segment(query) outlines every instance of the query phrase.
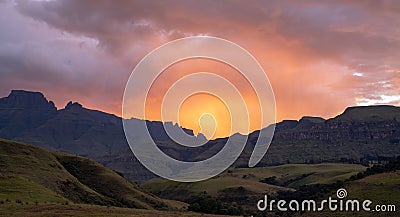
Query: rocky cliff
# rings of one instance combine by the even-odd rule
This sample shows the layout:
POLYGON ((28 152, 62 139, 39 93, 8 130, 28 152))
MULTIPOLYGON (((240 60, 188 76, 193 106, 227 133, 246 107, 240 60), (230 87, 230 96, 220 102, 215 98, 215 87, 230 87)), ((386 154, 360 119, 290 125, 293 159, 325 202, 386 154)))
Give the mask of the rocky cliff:
MULTIPOLYGON (((0 137, 30 143, 51 150, 67 152, 92 158, 107 166, 124 173, 127 178, 139 182, 147 180, 155 176, 141 165, 131 152, 125 138, 120 117, 99 111, 88 109, 76 102, 69 102, 65 108, 57 110, 53 103, 45 98, 42 93, 23 91, 12 91, 9 96, 0 99, 0 137)), ((393 106, 369 106, 367 107, 350 107, 336 117, 327 120, 317 117, 304 117, 299 120, 286 120, 276 124, 276 131, 270 148, 258 166, 292 163, 309 163, 332 162, 365 163, 373 161, 385 160, 400 155, 400 108, 393 106)), ((152 136, 161 150, 176 159, 187 161, 196 161, 205 159, 217 153, 225 144, 228 138, 222 138, 210 141, 201 147, 192 148, 178 145, 170 139, 163 128, 163 123, 155 121, 146 121, 147 125, 152 136)), ((252 152, 258 138, 259 130, 250 134, 244 151, 234 165, 238 167, 245 167, 252 152)), ((165 123, 169 128, 181 128, 171 123, 165 123)), ((183 129, 188 135, 193 135, 192 131, 188 129, 183 129)), ((132 121, 144 121, 136 119, 132 121)))

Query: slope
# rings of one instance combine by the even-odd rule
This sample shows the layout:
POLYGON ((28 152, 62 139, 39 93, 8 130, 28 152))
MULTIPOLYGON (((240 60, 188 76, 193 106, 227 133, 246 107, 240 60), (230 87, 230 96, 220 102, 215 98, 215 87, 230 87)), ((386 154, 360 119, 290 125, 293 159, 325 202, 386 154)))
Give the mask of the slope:
POLYGON ((51 153, 36 147, 29 145, 0 139, 0 200, 7 201, 13 200, 31 203, 80 203, 150 209, 160 208, 169 209, 168 205, 162 200, 141 191, 139 187, 119 175, 113 171, 91 160, 81 157, 59 153, 51 153))
POLYGON ((364 166, 353 164, 292 164, 288 165, 284 165, 268 167, 250 168, 232 168, 221 174, 213 178, 204 181, 193 183, 181 183, 160 179, 154 179, 141 185, 143 188, 162 198, 165 198, 184 201, 191 204, 193 199, 205 193, 219 201, 230 204, 236 204, 242 207, 245 212, 254 210, 256 201, 264 195, 276 195, 280 192, 293 192, 297 186, 320 183, 333 183, 339 180, 344 180, 357 173, 365 170, 364 166), (265 180, 274 180, 272 182, 265 180))
MULTIPOLYGON (((142 183, 156 176, 149 172, 137 159, 130 150, 124 135, 121 118, 104 112, 88 109, 78 103, 69 103, 65 108, 57 110, 51 102, 46 99, 42 93, 17 90, 13 90, 8 97, 0 98, 0 137, 28 143, 53 151, 62 151, 93 159, 105 166, 123 173, 126 178, 132 181, 142 183)), ((276 129, 273 140, 267 153, 257 166, 269 166, 285 164, 324 163, 350 163, 367 164, 373 162, 384 162, 400 154, 400 108, 393 106, 368 106, 364 107, 349 107, 342 114, 327 120, 316 117, 305 117, 299 120, 287 120, 276 124, 276 129)), ((199 147, 191 148, 179 145, 169 140, 164 131, 162 122, 152 121, 146 121, 147 125, 159 148, 167 154, 176 159, 186 161, 198 161, 206 159, 218 153, 224 146, 228 138, 215 139, 199 147)), ((259 135, 259 130, 249 134, 249 140, 242 154, 235 163, 234 167, 246 167, 259 135)), ((173 128, 180 129, 179 126, 168 123, 173 128)), ((193 134, 190 130, 184 129, 189 134, 193 134)), ((132 119, 139 122, 144 120, 132 119)))

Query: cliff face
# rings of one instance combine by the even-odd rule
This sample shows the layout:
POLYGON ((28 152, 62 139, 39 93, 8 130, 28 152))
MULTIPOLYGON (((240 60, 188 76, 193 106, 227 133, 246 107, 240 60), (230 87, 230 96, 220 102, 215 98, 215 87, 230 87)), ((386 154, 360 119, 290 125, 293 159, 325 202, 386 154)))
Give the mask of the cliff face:
POLYGON ((22 109, 36 109, 53 111, 57 110, 53 102, 46 99, 42 93, 38 92, 33 92, 21 90, 12 90, 9 96, 0 99, 0 108, 5 109, 5 108, 22 109))
MULTIPOLYGON (((0 98, 0 137, 30 143, 51 150, 67 152, 92 158, 111 168, 123 172, 125 176, 134 181, 145 181, 155 176, 145 169, 131 152, 124 135, 121 118, 111 114, 88 109, 76 102, 69 102, 64 109, 57 110, 53 103, 45 98, 42 93, 22 91, 12 91, 10 95, 4 98, 0 98)), ((351 107, 336 117, 327 120, 317 117, 304 117, 299 120, 287 120, 276 124, 276 131, 271 145, 267 153, 257 166, 296 163, 342 162, 363 163, 373 160, 382 160, 400 155, 400 108, 393 106, 370 106, 368 107, 351 107)), ((197 161, 206 159, 214 155, 223 148, 228 138, 222 138, 210 141, 203 146, 192 148, 179 145, 170 140, 163 128, 163 123, 155 121, 146 121, 150 133, 160 149, 175 159, 186 161, 197 161)), ((249 134, 248 142, 242 154, 236 162, 234 166, 243 167, 248 165, 248 161, 258 138, 258 131, 249 134)), ((165 122, 165 126, 177 131, 180 126, 165 122)), ((193 136, 193 131, 186 129, 181 129, 188 134, 193 136)), ((198 139, 205 140, 199 135, 198 139)), ((131 119, 135 121, 143 121, 136 119, 131 119)))
POLYGON ((399 136, 399 132, 400 122, 393 120, 389 120, 385 121, 375 121, 371 122, 359 121, 329 121, 325 123, 315 124, 307 128, 297 128, 287 131, 279 131, 274 135, 275 139, 290 141, 293 140, 315 140, 325 142, 328 144, 338 143, 339 144, 344 142, 342 141, 358 141, 367 143, 372 140, 383 139, 399 136))
MULTIPOLYGON (((334 118, 326 120, 305 118, 302 118, 299 122, 291 121, 288 128, 288 121, 281 122, 276 125, 276 131, 271 145, 266 155, 260 163, 262 165, 271 165, 289 163, 309 163, 332 162, 366 163, 372 160, 383 160, 400 155, 400 108, 393 106, 370 106, 368 107, 355 107, 349 108, 342 114, 334 118)), ((258 132, 255 132, 250 135, 250 141, 246 148, 247 152, 251 152, 258 137, 258 132)), ((245 166, 245 159, 249 156, 245 154, 241 156, 241 160, 236 165, 245 166)))
MULTIPOLYGON (((0 138, 29 143, 52 151, 61 151, 91 158, 96 160, 114 169, 118 169, 126 174, 125 175, 135 181, 154 177, 154 175, 145 169, 137 160, 133 155, 126 141, 122 125, 122 119, 114 115, 99 111, 87 109, 77 102, 68 102, 65 108, 59 110, 55 107, 53 102, 47 100, 42 93, 19 90, 12 90, 9 96, 0 99, 0 138)), ((163 123, 155 121, 146 121, 150 133, 154 139, 160 146, 164 145, 164 149, 168 153, 174 153, 174 148, 169 148, 175 144, 170 141, 166 133, 163 129, 163 123)), ((181 128, 179 125, 165 124, 176 131, 181 129, 189 135, 193 135, 192 130, 181 128)), ((143 120, 133 119, 132 120, 138 122, 143 120)))
POLYGON ((34 129, 45 123, 48 119, 52 118, 57 114, 57 110, 53 102, 47 100, 42 93, 36 92, 31 92, 20 90, 13 90, 10 95, 4 98, 0 98, 0 135, 4 138, 11 139, 15 137, 20 133, 25 130, 29 130, 34 129))
MULTIPOLYGON (((286 120, 276 124, 275 133, 271 144, 266 154, 257 166, 276 165, 290 163, 310 163, 333 162, 360 163, 367 163, 371 161, 380 161, 400 155, 400 108, 393 106, 370 106, 366 107, 353 107, 346 109, 346 111, 337 117, 326 120, 318 117, 304 117, 299 120, 286 120)), ((249 158, 251 155, 259 135, 259 131, 255 131, 249 135, 248 142, 243 152, 239 158, 234 164, 238 167, 247 167, 249 158)), ((205 150, 196 160, 206 159, 219 151, 228 139, 219 139, 210 142, 205 145, 205 150)))

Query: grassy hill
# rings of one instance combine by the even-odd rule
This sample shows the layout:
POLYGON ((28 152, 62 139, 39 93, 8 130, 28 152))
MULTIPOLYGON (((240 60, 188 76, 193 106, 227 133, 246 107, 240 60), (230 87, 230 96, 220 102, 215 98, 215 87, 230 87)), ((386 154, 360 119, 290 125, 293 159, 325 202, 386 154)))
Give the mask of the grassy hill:
POLYGON ((365 167, 357 164, 287 164, 287 165, 253 168, 233 168, 213 178, 204 181, 193 183, 181 183, 160 179, 154 179, 142 185, 142 187, 157 195, 161 195, 170 191, 185 191, 191 193, 197 193, 205 191, 211 195, 215 196, 223 190, 228 188, 243 187, 251 191, 262 194, 263 193, 270 193, 279 190, 288 189, 302 185, 318 183, 330 183, 348 178, 353 175, 365 170, 365 167), (262 182, 263 179, 271 177, 275 177, 276 182, 287 183, 281 187, 262 182))
POLYGON ((0 216, 98 216, 119 216, 139 216, 143 217, 164 216, 218 216, 216 215, 207 215, 186 211, 187 204, 182 202, 157 198, 157 197, 144 192, 140 187, 124 178, 119 174, 89 159, 63 153, 52 153, 31 145, 0 139, 0 216))
MULTIPOLYGON (((344 201, 351 200, 357 200, 361 203, 365 200, 369 200, 373 203, 369 206, 371 210, 370 212, 364 211, 361 206, 359 211, 348 212, 339 210, 332 212, 326 209, 322 212, 298 212, 293 216, 399 216, 400 212, 399 208, 400 204, 400 156, 395 159, 387 163, 370 167, 365 171, 357 174, 345 180, 329 184, 313 184, 299 187, 296 192, 279 192, 276 198, 283 199, 288 201, 292 199, 303 200, 313 199, 319 202, 330 197, 337 199, 336 191, 341 188, 345 188, 347 192, 344 201), (386 207, 386 212, 381 212, 382 207, 386 207)), ((275 213, 269 213, 270 216, 279 216, 283 215, 275 210, 275 213)), ((255 213, 256 216, 262 216, 266 214, 255 213)))
POLYGON ((395 202, 400 209, 400 171, 393 171, 395 172, 390 172, 372 175, 349 183, 345 186, 349 194, 349 198, 357 198, 366 199, 371 198, 374 200, 375 204, 379 203, 384 204, 389 204, 395 202))
POLYGON ((260 197, 265 194, 270 195, 275 195, 280 191, 293 191, 299 186, 308 184, 323 183, 327 184, 346 179, 353 175, 365 170, 364 166, 353 164, 291 164, 278 166, 255 168, 232 168, 213 178, 204 181, 193 183, 181 183, 160 179, 154 179, 142 185, 143 188, 160 197, 165 198, 184 201, 190 203, 193 198, 205 192, 212 197, 224 202, 237 204, 246 210, 254 210, 255 206, 253 201, 258 201, 260 197), (265 181, 266 179, 272 182, 265 181))
POLYGON ((59 153, 51 153, 36 147, 29 145, 0 139, 0 199, 3 203, 7 201, 28 204, 32 204, 53 203, 58 204, 81 203, 114 206, 150 209, 170 209, 169 205, 164 201, 154 196, 145 193, 136 185, 125 179, 115 172, 91 160, 81 157, 77 157, 72 155, 59 153))
MULTIPOLYGON (((297 213, 292 216, 298 216, 317 217, 321 216, 332 217, 360 216, 367 217, 377 216, 384 217, 396 217, 400 215, 399 206, 400 208, 400 171, 386 172, 372 175, 356 180, 346 182, 343 187, 347 190, 348 195, 345 199, 353 200, 357 199, 359 201, 370 200, 373 202, 370 206, 371 210, 375 210, 375 205, 395 205, 397 210, 388 212, 380 212, 374 211, 368 212, 364 211, 356 212, 338 212, 340 211, 333 212, 325 210, 324 212, 309 212, 297 213)), ((331 192, 321 197, 325 199, 329 197, 335 198, 335 192, 331 192)), ((273 213, 269 213, 270 216, 274 216, 273 213)))
MULTIPOLYGON (((175 207, 184 207, 189 205, 158 198, 145 192, 147 190, 164 198, 175 199, 190 203, 194 200, 213 198, 217 201, 239 207, 247 212, 255 209, 254 201, 258 201, 264 194, 279 196, 281 191, 292 192, 306 185, 326 184, 335 183, 339 180, 345 180, 367 168, 356 164, 292 164, 268 167, 254 168, 232 168, 213 178, 205 181, 194 183, 179 183, 160 179, 156 179, 139 186, 125 179, 119 174, 89 159, 63 153, 51 153, 30 145, 0 139, 0 216, 73 216, 77 215, 84 216, 197 216, 194 213, 171 211, 175 207), (147 210, 130 209, 133 208, 146 208, 147 210), (131 208, 118 208, 114 206, 131 208), (157 211, 157 209, 170 211, 157 211), (206 192, 207 196, 202 196, 206 192)), ((369 175, 356 180, 346 181, 344 186, 349 193, 349 198, 370 199, 376 204, 391 204, 400 200, 399 195, 400 172, 396 171, 369 175)), ((329 213, 325 216, 340 216, 344 213, 329 213)), ((367 212, 364 216, 371 215, 367 212)), ((307 215, 312 216, 312 212, 307 215)), ((334 193, 330 192, 328 196, 334 193)))
POLYGON ((225 203, 239 205, 244 211, 244 213, 251 214, 255 216, 265 216, 265 214, 272 216, 346 216, 399 216, 400 198, 400 171, 398 171, 392 162, 391 164, 368 168, 360 165, 352 164, 292 164, 269 167, 257 168, 237 168, 231 169, 212 179, 196 183, 179 183, 158 179, 151 180, 141 186, 146 189, 161 197, 178 199, 186 201, 192 205, 193 201, 198 201, 198 198, 205 198, 210 197, 225 203), (347 199, 357 199, 361 201, 368 199, 373 202, 371 208, 379 204, 392 205, 396 205, 397 212, 338 212, 323 211, 325 212, 304 212, 286 213, 272 212, 264 213, 256 210, 256 202, 266 194, 275 199, 284 199, 288 201, 294 198, 299 200, 308 199, 314 199, 317 201, 331 197, 336 198, 336 190, 340 188, 345 188, 348 193, 347 199), (205 190, 209 196, 203 196, 205 190))
POLYGON ((174 217, 178 216, 185 217, 223 217, 220 215, 211 215, 207 214, 190 212, 172 211, 147 210, 143 209, 124 208, 118 207, 109 207, 96 205, 78 204, 71 204, 67 205, 53 204, 31 205, 22 205, 18 204, 14 205, 0 204, 0 216, 4 216, 9 217, 13 216, 18 217, 22 216, 27 217, 38 217, 73 216, 96 217, 174 217))
POLYGON ((152 192, 157 194, 166 190, 182 190, 190 192, 199 192, 206 191, 212 195, 217 195, 218 192, 227 188, 239 187, 242 186, 259 193, 267 193, 268 190, 282 190, 282 188, 270 185, 267 190, 265 183, 260 182, 260 180, 271 177, 277 177, 276 180, 282 183, 286 182, 288 188, 306 184, 323 183, 330 183, 347 178, 361 171, 365 170, 365 167, 357 164, 287 164, 287 165, 253 168, 233 168, 213 178, 201 182, 191 183, 181 183, 160 179, 154 179, 142 185, 142 187, 152 192))

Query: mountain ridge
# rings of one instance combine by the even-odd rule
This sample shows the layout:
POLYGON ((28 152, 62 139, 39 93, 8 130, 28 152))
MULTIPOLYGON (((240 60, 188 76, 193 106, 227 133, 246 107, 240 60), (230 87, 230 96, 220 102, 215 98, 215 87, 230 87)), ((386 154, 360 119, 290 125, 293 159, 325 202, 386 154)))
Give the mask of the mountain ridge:
MULTIPOLYGON (((27 103, 42 104, 30 109, 16 109, 21 103, 17 96, 33 96, 27 91, 11 91, 11 97, 0 98, 0 123, 0 137, 28 143, 53 151, 61 151, 91 158, 106 166, 121 172, 132 181, 143 182, 156 176, 145 169, 132 153, 126 141, 122 125, 122 119, 115 115, 100 111, 88 109, 77 102, 70 102, 62 109, 52 109, 52 104, 39 92, 33 93, 35 100, 25 99, 27 103), (9 107, 14 104, 14 109, 9 107)), ((383 105, 381 106, 359 107, 349 107, 342 113, 333 118, 325 119, 318 117, 305 116, 299 120, 286 120, 276 123, 275 134, 270 147, 258 166, 291 163, 310 163, 335 162, 364 163, 375 160, 383 160, 400 155, 400 107, 383 105)), ((162 151, 178 160, 191 161, 198 161, 208 158, 220 151, 229 137, 211 140, 201 147, 191 148, 181 146, 170 139, 163 129, 164 124, 178 129, 179 125, 154 121, 146 121, 150 133, 158 146, 162 151)), ((257 141, 259 130, 249 134, 248 141, 242 154, 235 163, 234 167, 245 167, 257 141)), ((182 128, 188 135, 193 135, 193 131, 182 128)), ((137 119, 131 121, 145 121, 137 119)))

